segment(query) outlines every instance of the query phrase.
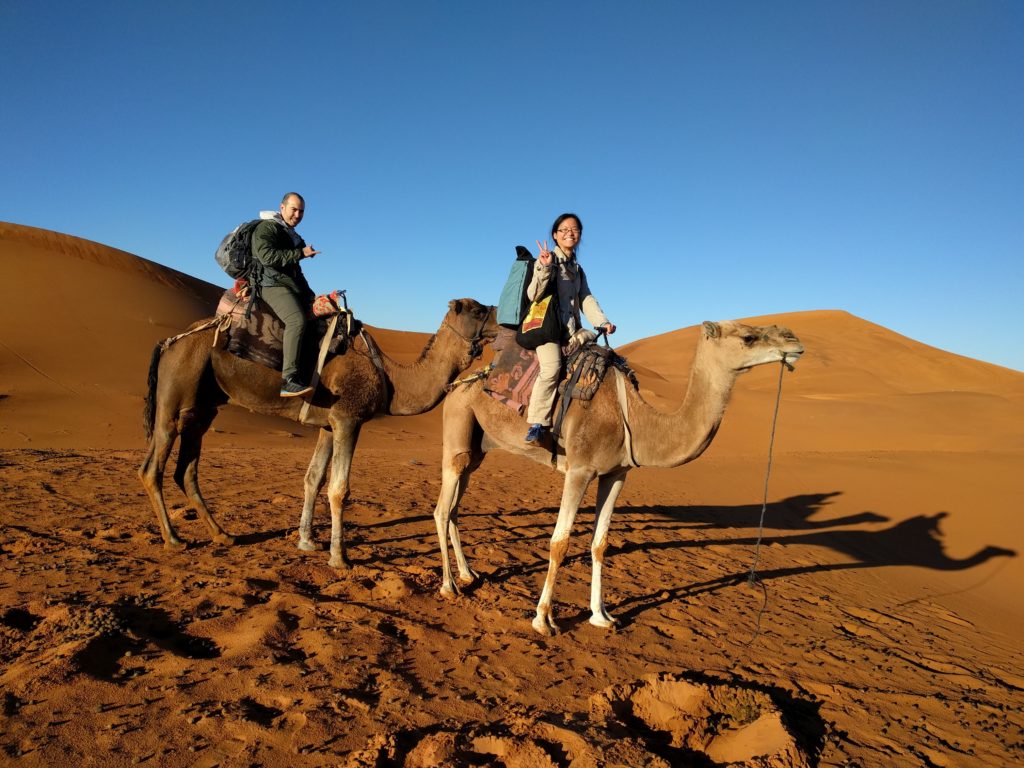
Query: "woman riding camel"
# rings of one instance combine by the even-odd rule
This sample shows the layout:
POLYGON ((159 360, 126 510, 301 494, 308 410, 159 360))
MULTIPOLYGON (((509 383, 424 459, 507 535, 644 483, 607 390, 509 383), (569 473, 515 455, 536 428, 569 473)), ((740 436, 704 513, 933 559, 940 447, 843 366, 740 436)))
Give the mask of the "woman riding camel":
MULTIPOLYGON (((545 294, 551 280, 555 280, 563 344, 581 327, 580 311, 596 329, 602 329, 612 335, 617 327, 609 322, 589 288, 586 276, 576 260, 576 250, 582 236, 582 223, 575 213, 564 213, 555 220, 551 228, 551 236, 556 244, 553 251, 548 251, 548 241, 536 241, 540 251, 527 292, 527 300, 534 301, 545 294)), ((551 414, 562 363, 562 346, 558 343, 545 343, 536 348, 540 370, 532 391, 527 416, 530 427, 525 439, 529 443, 538 442, 551 424, 551 414)))

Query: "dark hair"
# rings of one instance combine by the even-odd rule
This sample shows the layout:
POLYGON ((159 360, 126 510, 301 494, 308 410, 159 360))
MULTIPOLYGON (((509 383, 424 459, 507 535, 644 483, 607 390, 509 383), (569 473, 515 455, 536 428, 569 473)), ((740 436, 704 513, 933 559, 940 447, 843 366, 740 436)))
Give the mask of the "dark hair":
POLYGON ((582 222, 579 216, 571 212, 566 212, 557 217, 551 227, 551 236, 554 237, 556 231, 566 219, 571 218, 575 219, 578 223, 580 232, 579 235, 580 240, 582 240, 583 228, 582 222))
POLYGON ((302 203, 303 207, 305 203, 303 196, 296 192, 287 192, 283 197, 280 204, 286 204, 291 196, 296 198, 302 203))

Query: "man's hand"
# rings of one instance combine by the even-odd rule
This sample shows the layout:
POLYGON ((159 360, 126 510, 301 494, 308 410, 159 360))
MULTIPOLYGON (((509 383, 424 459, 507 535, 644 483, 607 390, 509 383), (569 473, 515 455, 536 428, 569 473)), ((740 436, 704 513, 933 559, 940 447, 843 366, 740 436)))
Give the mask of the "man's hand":
POLYGON ((312 246, 308 245, 303 248, 302 255, 303 253, 303 258, 311 258, 322 252, 317 250, 315 250, 312 246))
POLYGON ((614 334, 616 330, 616 326, 609 322, 603 325, 602 327, 608 335, 614 334))

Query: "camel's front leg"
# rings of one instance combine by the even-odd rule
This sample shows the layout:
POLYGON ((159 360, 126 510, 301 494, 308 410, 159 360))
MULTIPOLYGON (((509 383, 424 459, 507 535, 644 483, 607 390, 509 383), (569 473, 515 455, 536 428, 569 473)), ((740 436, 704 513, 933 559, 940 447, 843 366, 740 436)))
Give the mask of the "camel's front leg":
POLYGON ((463 476, 469 462, 468 454, 461 453, 453 457, 444 457, 442 461, 442 482, 438 501, 435 507, 434 516, 442 562, 442 571, 440 593, 446 597, 453 597, 459 592, 452 574, 448 545, 449 534, 456 554, 461 579, 466 582, 471 582, 476 575, 469 567, 462 550, 457 528, 457 507, 464 490, 463 476))
POLYGON ((595 523, 591 550, 592 556, 591 610, 592 615, 589 621, 592 625, 606 628, 614 625, 617 621, 607 613, 603 601, 602 572, 608 532, 616 500, 624 484, 626 474, 624 470, 614 474, 603 475, 599 478, 595 511, 595 523))
POLYGON ((361 426, 357 421, 338 420, 338 423, 332 423, 333 433, 333 460, 331 466, 331 476, 328 488, 328 498, 331 510, 332 524, 329 566, 337 568, 348 568, 349 564, 345 556, 343 538, 343 510, 349 494, 349 477, 352 458, 361 426))
POLYGON ((305 551, 313 551, 317 549, 312 533, 312 524, 315 504, 326 477, 328 465, 333 453, 333 437, 330 431, 321 428, 318 437, 318 441, 306 472, 304 480, 304 501, 299 524, 299 536, 298 549, 305 551))
POLYGON ((550 544, 549 566, 543 589, 532 625, 535 630, 545 636, 558 632, 558 628, 552 618, 552 604, 554 585, 558 569, 567 552, 570 533, 577 512, 587 487, 596 474, 591 468, 577 468, 569 470, 566 474, 559 513, 550 544))

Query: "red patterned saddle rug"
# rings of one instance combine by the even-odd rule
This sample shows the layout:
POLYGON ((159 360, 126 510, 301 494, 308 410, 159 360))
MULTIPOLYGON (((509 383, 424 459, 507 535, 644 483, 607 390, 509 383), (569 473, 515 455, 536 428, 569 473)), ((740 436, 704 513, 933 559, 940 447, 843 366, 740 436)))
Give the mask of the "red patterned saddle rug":
POLYGON ((528 406, 532 389, 539 372, 539 365, 535 353, 520 346, 516 341, 516 331, 501 327, 492 346, 495 356, 491 364, 491 370, 484 385, 485 391, 520 415, 524 414, 528 406))
MULTIPOLYGON (((265 302, 257 298, 252 304, 251 312, 247 313, 250 302, 249 289, 236 287, 224 291, 215 314, 220 318, 229 318, 224 332, 228 338, 226 350, 239 357, 279 371, 283 362, 283 347, 284 325, 265 302)), ((331 296, 319 296, 314 305, 314 321, 308 328, 306 336, 314 338, 318 346, 327 328, 327 324, 321 314, 325 314, 326 301, 331 301, 331 296)), ((335 337, 331 340, 329 352, 333 354, 344 353, 347 343, 346 329, 339 323, 335 337)), ((304 353, 307 348, 316 349, 308 340, 304 345, 304 353)))

